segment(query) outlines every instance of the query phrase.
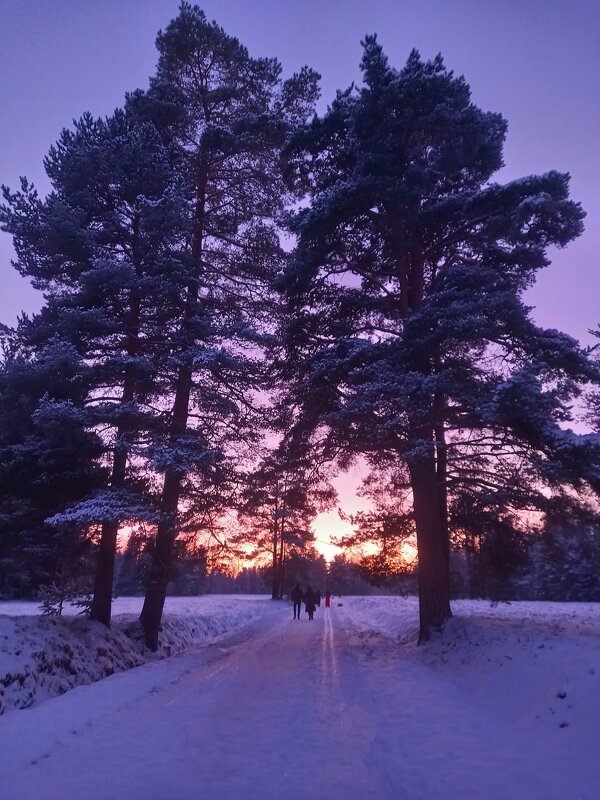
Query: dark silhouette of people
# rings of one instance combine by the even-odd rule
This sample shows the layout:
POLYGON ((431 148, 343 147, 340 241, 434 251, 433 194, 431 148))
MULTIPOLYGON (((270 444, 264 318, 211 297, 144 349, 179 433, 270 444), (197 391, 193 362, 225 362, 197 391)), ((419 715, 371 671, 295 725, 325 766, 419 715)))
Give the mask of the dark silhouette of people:
POLYGON ((320 608, 322 598, 322 594, 320 590, 315 591, 315 598, 316 606, 320 608))
POLYGON ((297 583, 291 592, 290 597, 293 603, 294 613, 294 619, 300 619, 301 605, 304 595, 298 583, 297 583))
POLYGON ((325 606, 326 608, 330 608, 331 604, 331 593, 328 588, 327 590, 326 588, 325 595, 325 606))
POLYGON ((309 620, 313 620, 314 612, 316 608, 316 595, 313 591, 310 586, 307 586, 306 592, 304 594, 304 600, 306 612, 308 613, 309 620))

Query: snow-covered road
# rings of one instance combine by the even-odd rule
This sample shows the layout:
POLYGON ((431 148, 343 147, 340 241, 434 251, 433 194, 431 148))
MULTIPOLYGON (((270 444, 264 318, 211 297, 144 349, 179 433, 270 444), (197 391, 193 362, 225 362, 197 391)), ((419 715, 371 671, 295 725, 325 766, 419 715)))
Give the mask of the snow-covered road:
POLYGON ((474 704, 472 697, 429 667, 407 656, 397 642, 359 626, 346 606, 318 610, 314 620, 293 621, 290 606, 252 623, 246 629, 222 637, 181 656, 149 664, 72 691, 29 710, 0 717, 0 797, 15 800, 284 800, 505 800, 593 800, 597 796, 576 784, 573 776, 546 753, 542 742, 533 742, 474 704))

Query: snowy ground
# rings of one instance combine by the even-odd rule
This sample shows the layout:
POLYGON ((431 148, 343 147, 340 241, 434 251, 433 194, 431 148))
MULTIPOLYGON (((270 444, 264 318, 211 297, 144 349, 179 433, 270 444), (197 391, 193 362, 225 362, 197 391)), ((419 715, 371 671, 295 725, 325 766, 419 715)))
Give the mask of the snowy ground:
MULTIPOLYGON (((172 658, 154 661, 0 719, 0 797, 15 800, 73 798, 80 800, 197 800, 280 800, 368 800, 597 800, 600 795, 600 605, 517 603, 492 608, 486 603, 456 602, 455 615, 446 632, 425 647, 416 647, 411 640, 416 626, 416 602, 409 598, 345 598, 329 610, 319 609, 313 622, 292 620, 290 606, 266 602, 247 626, 214 638, 172 658)), ((244 601, 233 598, 200 598, 189 605, 188 614, 209 599, 238 618, 244 601)))
POLYGON ((277 609, 268 598, 248 595, 231 595, 188 598, 167 598, 158 654, 150 653, 144 646, 138 619, 143 598, 119 598, 113 602, 113 624, 110 631, 102 625, 78 616, 79 608, 66 608, 64 617, 39 617, 39 604, 32 602, 0 602, 0 715, 16 708, 27 708, 82 684, 87 684, 152 660, 181 652, 210 638, 239 628, 258 617, 275 613, 277 609))

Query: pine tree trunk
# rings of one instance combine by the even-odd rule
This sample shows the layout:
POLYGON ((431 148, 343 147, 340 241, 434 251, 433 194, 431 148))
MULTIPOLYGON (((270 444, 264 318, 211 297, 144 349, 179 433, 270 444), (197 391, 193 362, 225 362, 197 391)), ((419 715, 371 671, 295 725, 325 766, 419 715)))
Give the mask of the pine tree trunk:
POLYGON ((279 599, 278 589, 279 585, 278 554, 279 528, 278 522, 279 502, 279 485, 277 481, 275 489, 275 499, 273 523, 272 559, 272 599, 274 600, 279 599))
POLYGON ((427 452, 412 458, 409 463, 409 469, 413 499, 414 514, 417 534, 419 604, 420 620, 419 643, 426 641, 434 630, 439 630, 451 616, 449 589, 449 572, 441 521, 439 495, 433 444, 433 432, 427 432, 425 442, 421 428, 420 447, 429 442, 431 446, 427 452))
POLYGON ((272 562, 272 599, 274 600, 279 599, 279 595, 278 591, 279 583, 278 553, 278 527, 275 521, 273 541, 272 562))
MULTIPOLYGON (((119 527, 119 521, 112 521, 102 524, 101 533, 97 558, 93 597, 90 612, 91 619, 96 620, 107 626, 110 626, 114 572, 114 567, 119 527)), ((118 446, 119 437, 124 433, 120 425, 117 431, 117 443, 115 449, 111 479, 111 487, 122 487, 125 481, 127 457, 127 449, 118 446)))
POLYGON ((285 517, 282 517, 280 531, 280 548, 279 559, 278 582, 278 598, 281 599, 283 598, 284 581, 285 563, 284 527, 285 523, 285 517))
POLYGON ((168 471, 165 476, 161 506, 161 518, 158 525, 144 602, 140 618, 145 637, 146 644, 151 650, 156 651, 158 647, 158 638, 163 611, 167 588, 172 572, 173 546, 177 533, 177 511, 180 492, 181 475, 173 471, 168 471))
MULTIPOLYGON (((428 640, 433 632, 442 628, 444 623, 451 617, 449 574, 449 544, 447 520, 446 472, 446 450, 443 426, 444 397, 438 393, 432 399, 433 422, 442 424, 434 433, 435 425, 420 421, 413 423, 412 438, 417 455, 411 457, 408 464, 413 498, 413 510, 417 534, 419 609, 420 622, 419 643, 428 640)), ((415 242, 412 254, 410 273, 407 290, 409 297, 409 313, 419 312, 422 308, 424 293, 424 264, 421 242, 415 242)), ((424 358, 417 366, 422 375, 431 374, 431 364, 424 358)), ((439 359, 434 355, 433 362, 439 371, 439 359)))
MULTIPOLYGON (((114 568, 118 535, 120 525, 118 521, 105 522, 102 526, 97 558, 93 597, 89 616, 105 625, 110 627, 111 620, 114 568)), ((112 489, 125 486, 128 452, 128 446, 122 439, 131 430, 131 426, 121 423, 117 428, 110 485, 112 489)), ((131 291, 130 303, 126 321, 127 333, 126 351, 128 356, 133 358, 139 354, 140 298, 137 287, 131 291)), ((136 376, 132 368, 126 368, 120 405, 131 403, 135 398, 136 376)), ((135 259, 139 248, 139 214, 135 213, 132 227, 133 237, 132 251, 135 259)), ((139 267, 136 266, 136 273, 139 278, 139 267)))
POLYGON ((284 596, 285 574, 285 548, 282 555, 282 559, 280 569, 280 577, 279 596, 282 600, 284 596))
MULTIPOLYGON (((140 618, 145 635, 146 644, 154 652, 158 646, 158 638, 167 588, 172 572, 173 548, 178 531, 177 522, 178 509, 183 473, 175 467, 169 467, 165 472, 161 498, 160 517, 152 555, 152 561, 149 572, 145 598, 140 618)), ((190 366, 184 365, 179 371, 170 432, 171 438, 175 439, 186 432, 192 381, 192 371, 190 366)))
MULTIPOLYGON (((167 588, 171 575, 174 543, 178 533, 177 518, 183 473, 174 465, 166 469, 161 497, 160 516, 154 547, 145 598, 140 618, 147 646, 154 651, 158 648, 158 638, 167 588)), ((194 267, 187 289, 187 298, 182 323, 182 330, 188 329, 198 313, 199 283, 201 271, 208 172, 206 160, 202 157, 197 190, 192 251, 194 267)), ((190 356, 180 367, 178 373, 170 427, 170 440, 175 441, 186 432, 189 413, 189 406, 193 380, 193 368, 190 356)))
POLYGON ((434 400, 434 405, 436 420, 434 428, 435 440, 436 466, 440 519, 440 524, 442 539, 442 544, 449 571, 450 563, 450 541, 448 519, 447 463, 447 451, 444 421, 445 397, 440 393, 436 393, 434 400))

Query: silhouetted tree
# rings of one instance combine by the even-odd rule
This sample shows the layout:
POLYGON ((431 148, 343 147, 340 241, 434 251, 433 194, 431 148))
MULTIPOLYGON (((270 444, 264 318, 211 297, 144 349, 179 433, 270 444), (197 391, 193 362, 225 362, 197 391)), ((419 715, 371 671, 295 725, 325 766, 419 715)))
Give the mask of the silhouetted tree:
POLYGON ((362 62, 364 86, 339 93, 326 114, 305 128, 288 151, 290 179, 308 187, 311 202, 296 214, 292 227, 299 245, 281 286, 288 300, 288 317, 284 332, 295 382, 290 402, 296 409, 296 436, 320 447, 323 458, 362 453, 403 463, 409 476, 417 544, 421 642, 451 615, 449 596, 449 544, 447 520, 447 429, 460 439, 462 431, 485 429, 501 437, 503 430, 528 443, 545 463, 566 479, 589 460, 589 444, 560 429, 558 422, 568 418, 567 402, 578 389, 573 381, 590 379, 593 371, 573 339, 557 332, 540 329, 531 322, 521 296, 547 262, 546 248, 565 245, 581 232, 583 211, 568 198, 568 176, 554 172, 501 185, 489 182, 501 165, 506 124, 501 115, 483 112, 471 102, 467 81, 447 70, 440 55, 427 63, 413 50, 403 70, 392 68, 375 37, 366 37, 362 62))
POLYGON ((34 187, 23 180, 20 191, 3 190, 6 203, 0 211, 2 227, 13 235, 17 255, 16 268, 46 293, 46 304, 38 315, 20 327, 19 335, 38 349, 57 337, 71 344, 87 364, 87 394, 81 398, 90 425, 102 426, 110 472, 108 485, 69 510, 69 523, 82 525, 98 523, 101 527, 91 616, 107 625, 110 621, 115 553, 120 522, 153 513, 143 477, 132 468, 131 450, 142 441, 147 445, 150 431, 155 437, 161 415, 153 401, 166 390, 161 377, 168 361, 170 325, 180 312, 181 267, 171 254, 175 243, 186 233, 180 227, 182 203, 167 153, 154 126, 118 109, 111 117, 102 120, 85 113, 70 129, 65 129, 45 160, 45 168, 53 187, 47 198, 40 200, 34 187))
POLYGON ((273 59, 252 59, 245 48, 215 23, 209 22, 198 7, 182 2, 178 16, 157 36, 158 68, 147 92, 130 96, 128 107, 155 125, 172 155, 172 162, 184 184, 187 202, 189 235, 178 255, 188 270, 185 303, 178 327, 173 333, 178 368, 173 384, 169 435, 162 448, 161 470, 164 474, 159 519, 148 585, 141 617, 148 645, 155 649, 178 528, 178 510, 188 464, 206 462, 217 457, 206 434, 207 422, 236 429, 237 437, 251 437, 252 388, 258 388, 258 370, 251 353, 256 352, 261 338, 260 327, 269 323, 269 284, 282 256, 274 220, 282 210, 285 197, 279 171, 279 150, 290 127, 306 118, 316 96, 316 76, 308 69, 282 83, 280 65, 273 59))

